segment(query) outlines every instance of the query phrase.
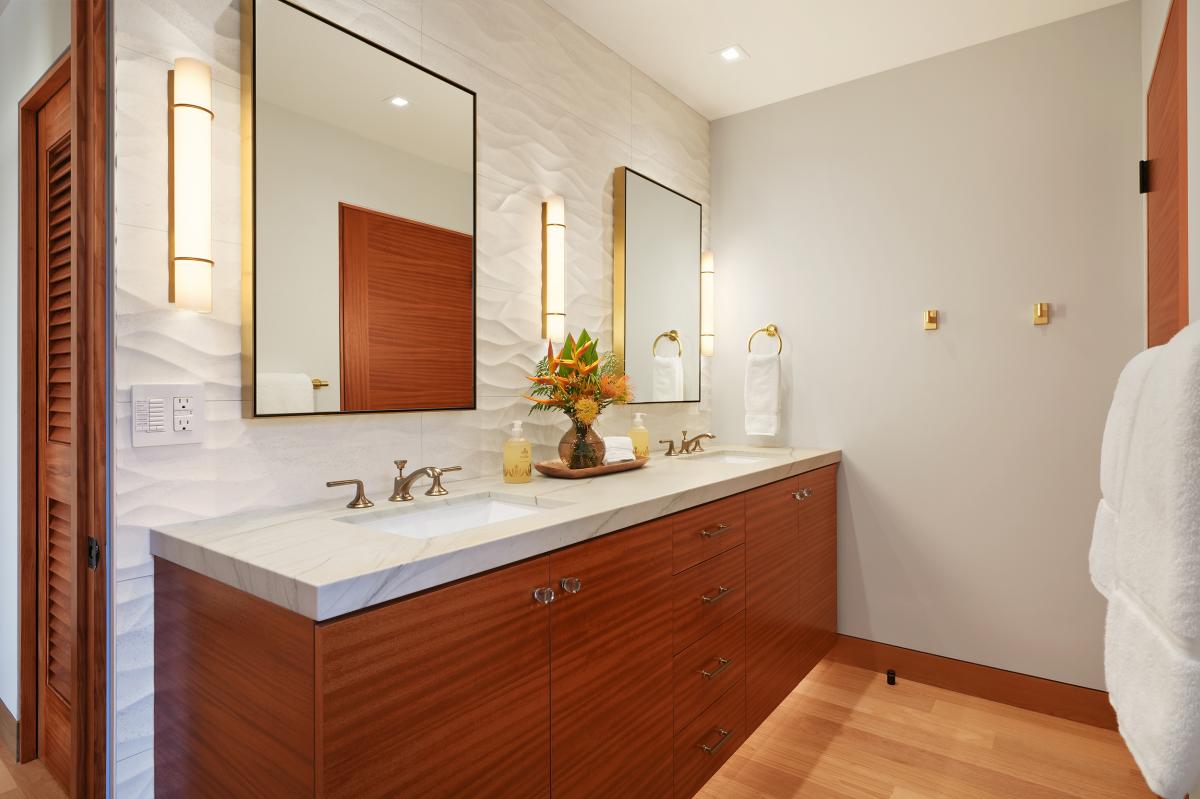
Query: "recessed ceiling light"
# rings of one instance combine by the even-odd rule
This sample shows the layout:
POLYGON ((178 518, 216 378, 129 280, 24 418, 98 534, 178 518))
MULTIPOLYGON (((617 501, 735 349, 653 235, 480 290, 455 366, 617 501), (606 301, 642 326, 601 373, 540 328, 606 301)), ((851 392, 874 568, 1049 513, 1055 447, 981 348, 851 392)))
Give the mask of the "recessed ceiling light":
POLYGON ((731 63, 748 59, 748 54, 739 46, 735 44, 722 49, 718 51, 718 54, 723 61, 731 63))
POLYGON ((409 101, 405 98, 398 95, 389 98, 388 102, 393 106, 398 107, 404 107, 409 105, 409 101))

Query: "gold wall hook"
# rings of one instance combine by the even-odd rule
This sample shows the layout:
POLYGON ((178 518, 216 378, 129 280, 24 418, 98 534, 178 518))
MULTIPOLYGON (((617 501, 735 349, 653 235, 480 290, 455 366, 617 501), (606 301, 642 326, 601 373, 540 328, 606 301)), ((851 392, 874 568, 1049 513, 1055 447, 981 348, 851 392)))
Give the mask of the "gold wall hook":
POLYGON ((314 390, 324 388, 329 386, 331 384, 329 382, 319 378, 313 378, 311 381, 314 390))
POLYGON ((1033 311, 1033 325, 1038 326, 1049 324, 1050 318, 1050 303, 1039 302, 1034 304, 1033 311))
POLYGON ((939 312, 935 309, 932 309, 924 311, 924 330, 937 330, 939 326, 939 312))

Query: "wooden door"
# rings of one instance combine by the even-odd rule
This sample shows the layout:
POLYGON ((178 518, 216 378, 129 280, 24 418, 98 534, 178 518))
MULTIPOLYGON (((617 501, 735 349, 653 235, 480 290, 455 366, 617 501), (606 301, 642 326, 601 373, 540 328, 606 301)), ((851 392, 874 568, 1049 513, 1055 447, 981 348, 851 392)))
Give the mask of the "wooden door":
POLYGON ((38 754, 54 778, 69 792, 74 782, 73 731, 79 721, 72 699, 76 695, 73 662, 79 622, 74 612, 77 591, 75 524, 75 446, 72 415, 75 366, 72 350, 73 299, 75 295, 72 223, 72 129, 71 89, 69 82, 57 90, 37 112, 36 139, 37 297, 36 312, 37 472, 37 518, 38 754))
POLYGON ((801 484, 798 478, 791 478, 746 492, 747 648, 747 730, 754 730, 796 686, 799 655, 798 631, 801 615, 799 503, 796 496, 801 484))
POLYGON ((319 625, 316 634, 317 687, 317 787, 319 796, 359 799, 392 797, 542 799, 550 796, 550 608, 533 600, 533 590, 549 585, 549 558, 543 557, 471 578, 435 591, 319 625))
POLYGON ((473 246, 469 235, 341 203, 340 207, 341 287, 341 394, 343 411, 467 408, 475 406, 473 246))
POLYGON ((551 607, 552 792, 555 799, 609 797, 668 798, 672 793, 673 732, 672 727, 672 526, 668 520, 660 520, 551 554, 551 573, 557 597, 551 607))
POLYGON ((802 680, 836 643, 837 633, 837 464, 800 475, 799 530, 799 578, 800 582, 799 651, 796 681, 802 680))
POLYGON ((1186 63, 1187 41, 1186 0, 1174 0, 1169 12, 1146 101, 1147 147, 1150 181, 1147 199, 1147 345, 1152 346, 1163 344, 1188 323, 1187 99, 1186 63))

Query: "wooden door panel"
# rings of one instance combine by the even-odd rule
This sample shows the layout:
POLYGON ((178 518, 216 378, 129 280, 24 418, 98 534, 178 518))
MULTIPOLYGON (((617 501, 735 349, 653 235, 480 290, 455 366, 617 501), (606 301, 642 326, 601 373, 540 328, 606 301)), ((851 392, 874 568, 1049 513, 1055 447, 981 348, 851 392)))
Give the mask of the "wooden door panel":
POLYGON ((796 681, 802 679, 815 664, 836 642, 837 624, 837 465, 832 465, 801 476, 798 484, 812 493, 800 503, 799 564, 800 600, 798 626, 800 656, 796 665, 796 681))
POLYGON ((1147 342, 1150 347, 1164 343, 1188 323, 1188 274, 1187 193, 1186 1, 1174 0, 1169 12, 1146 101, 1147 150, 1150 172, 1150 189, 1147 198, 1147 342))
POLYGON ((474 344, 473 238, 469 235, 341 203, 340 210, 342 360, 341 364, 342 411, 459 408, 474 407, 474 344))
POLYGON ((672 795, 672 527, 669 520, 659 520, 552 554, 550 571, 559 596, 551 606, 553 769, 553 795, 556 799, 627 796, 648 799, 672 795), (577 595, 562 591, 558 580, 577 577, 582 583, 577 595))
POLYGON ((532 599, 532 591, 549 583, 549 559, 543 556, 386 606, 318 625, 316 636, 318 703, 317 719, 318 787, 323 797, 511 797, 521 799, 550 796, 550 610, 532 599))

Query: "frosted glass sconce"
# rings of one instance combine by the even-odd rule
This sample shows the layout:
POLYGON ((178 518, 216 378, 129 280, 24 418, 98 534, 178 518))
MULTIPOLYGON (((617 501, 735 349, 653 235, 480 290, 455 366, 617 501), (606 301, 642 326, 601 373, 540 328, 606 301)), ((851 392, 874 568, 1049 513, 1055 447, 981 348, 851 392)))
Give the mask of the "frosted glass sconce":
POLYGON ((565 314, 565 202, 561 196, 552 196, 542 203, 542 256, 543 278, 543 315, 542 336, 550 341, 563 342, 566 333, 565 314))
POLYGON ((169 186, 170 269, 169 300, 178 308, 204 313, 212 312, 211 183, 211 132, 213 117, 211 95, 211 71, 208 65, 195 59, 181 58, 176 60, 170 77, 169 186))
POLYGON ((700 346, 702 356, 710 356, 714 355, 715 341, 714 309, 715 275, 714 257, 712 251, 706 251, 701 254, 700 293, 701 302, 700 313, 700 346))

